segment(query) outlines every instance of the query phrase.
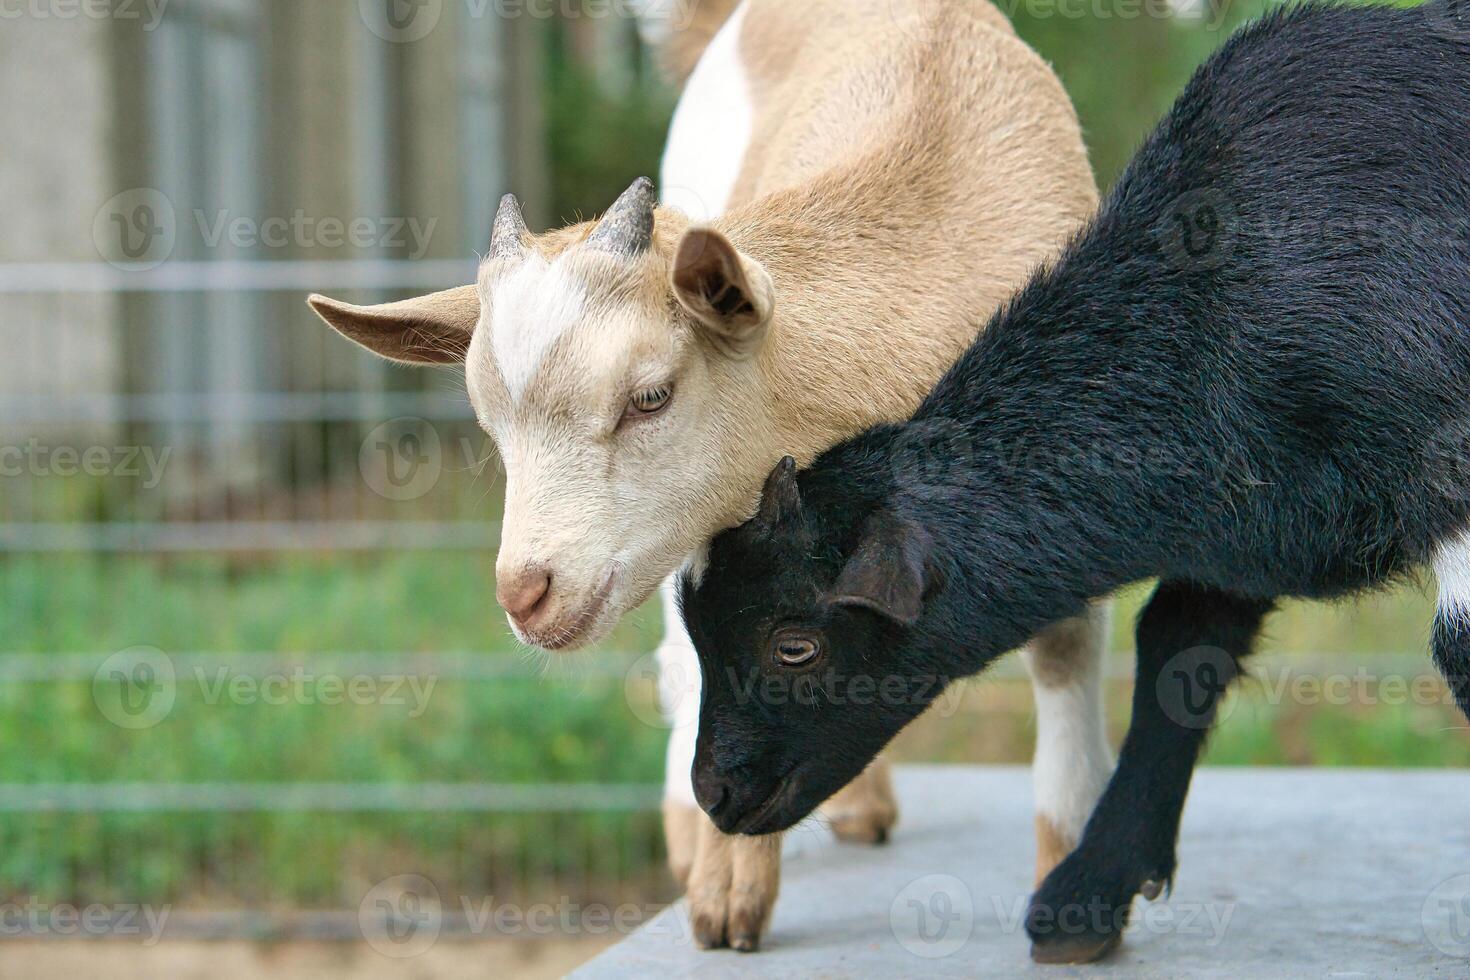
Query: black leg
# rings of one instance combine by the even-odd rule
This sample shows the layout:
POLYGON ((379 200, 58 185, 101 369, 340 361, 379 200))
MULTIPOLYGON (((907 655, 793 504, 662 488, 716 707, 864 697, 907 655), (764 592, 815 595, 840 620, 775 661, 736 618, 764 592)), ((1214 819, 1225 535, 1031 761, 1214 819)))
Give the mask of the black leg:
POLYGON ((1138 620, 1137 633, 1138 661, 1130 727, 1121 750, 1117 769, 1088 823, 1078 848, 1047 876, 1032 899, 1027 922, 1034 960, 1050 963, 1090 962, 1107 954, 1119 943, 1136 893, 1153 899, 1172 882, 1179 822, 1191 775, 1223 694, 1252 648, 1259 626, 1273 603, 1246 599, 1190 583, 1163 582, 1138 620))
POLYGON ((1470 619, 1461 613, 1441 609, 1436 619, 1433 638, 1434 660, 1444 677, 1461 711, 1470 719, 1470 619))

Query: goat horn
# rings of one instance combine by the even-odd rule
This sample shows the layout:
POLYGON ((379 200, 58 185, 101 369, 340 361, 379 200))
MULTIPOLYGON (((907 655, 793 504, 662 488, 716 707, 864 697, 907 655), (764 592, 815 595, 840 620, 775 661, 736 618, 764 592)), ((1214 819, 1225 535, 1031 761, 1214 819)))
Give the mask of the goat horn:
POLYGON ((623 193, 603 217, 586 242, 587 248, 611 253, 627 259, 645 252, 651 246, 654 223, 655 193, 652 181, 642 176, 623 193))
POLYGON ((489 257, 495 259, 517 259, 523 257, 526 249, 525 238, 528 231, 518 202, 513 194, 506 194, 501 200, 493 226, 489 257))
POLYGON ((788 521, 798 516, 801 511, 801 502, 797 476, 797 465, 794 457, 786 456, 777 465, 768 476, 763 489, 761 502, 757 518, 758 525, 767 532, 775 531, 788 521))

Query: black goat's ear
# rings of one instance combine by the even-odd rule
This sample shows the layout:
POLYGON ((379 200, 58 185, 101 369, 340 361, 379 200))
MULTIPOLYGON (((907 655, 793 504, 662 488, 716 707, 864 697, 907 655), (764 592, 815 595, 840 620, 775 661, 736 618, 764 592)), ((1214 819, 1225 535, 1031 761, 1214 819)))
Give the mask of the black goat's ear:
POLYGON ((798 517, 801 511, 801 504, 796 461, 792 456, 786 456, 776 466, 769 475, 764 485, 759 510, 755 519, 758 525, 767 532, 775 532, 785 523, 798 517))
POLYGON ((920 618, 925 597, 936 583, 932 570, 932 539, 925 529, 884 509, 868 519, 858 546, 845 565, 826 601, 835 605, 869 609, 903 626, 913 626, 920 618))

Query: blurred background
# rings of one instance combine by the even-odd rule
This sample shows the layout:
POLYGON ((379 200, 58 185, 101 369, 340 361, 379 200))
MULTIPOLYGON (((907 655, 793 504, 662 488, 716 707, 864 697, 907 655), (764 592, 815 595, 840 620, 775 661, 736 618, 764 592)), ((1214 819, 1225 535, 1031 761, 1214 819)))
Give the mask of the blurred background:
MULTIPOLYGON (((657 714, 650 653, 660 636, 656 607, 632 617, 602 649, 553 659, 518 648, 492 598, 501 477, 491 443, 475 426, 456 372, 394 370, 328 333, 303 304, 310 291, 371 303, 469 282, 500 194, 515 191, 537 230, 598 213, 637 175, 655 175, 676 94, 625 3, 584 0, 0 0, 0 345, 0 837, 0 960, 7 975, 391 976, 560 975, 677 897, 664 866, 657 805, 666 733, 657 714), (392 935, 381 913, 428 887, 444 908, 429 942, 392 935)), ((1276 618, 1256 678, 1236 694, 1207 760, 1215 764, 1434 766, 1470 763, 1470 746, 1425 656, 1430 603, 1412 586, 1345 608, 1291 608, 1276 618)), ((1017 30, 1054 65, 1077 103, 1100 184, 1106 188, 1198 63, 1261 5, 1214 0, 1006 0, 1017 30)), ((982 683, 969 683, 899 739, 904 760, 1027 763, 1034 729, 1029 687, 1013 662, 982 683)), ((1117 735, 1127 720, 1131 618, 1142 590, 1119 601, 1110 703, 1117 735)))

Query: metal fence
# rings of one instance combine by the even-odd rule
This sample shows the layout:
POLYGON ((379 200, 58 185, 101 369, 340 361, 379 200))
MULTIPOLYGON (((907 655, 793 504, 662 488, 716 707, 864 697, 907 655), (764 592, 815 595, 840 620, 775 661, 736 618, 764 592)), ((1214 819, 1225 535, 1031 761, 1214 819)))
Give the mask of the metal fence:
MULTIPOLYGON (((0 334, 12 342, 0 382, 0 567, 9 582, 45 590, 50 563, 93 559, 105 571, 76 602, 107 602, 108 577, 131 564, 217 559, 261 575, 292 557, 352 563, 402 551, 477 555, 490 566, 497 537, 499 471, 490 442, 476 427, 454 372, 394 370, 331 334, 303 304, 311 290, 369 303, 473 281, 474 267, 464 262, 176 262, 138 273, 103 264, 0 265, 0 334)), ((53 758, 31 779, 0 778, 0 838, 12 858, 0 861, 0 889, 28 903, 124 901, 140 895, 183 908, 172 935, 246 936, 322 934, 321 922, 355 923, 353 906, 402 873, 429 874, 446 893, 513 896, 518 902, 624 901, 652 912, 672 887, 661 875, 656 786, 649 781, 497 781, 487 775, 459 780, 340 780, 314 772, 297 779, 96 779, 53 758), (293 894, 311 896, 300 916, 264 915, 283 900, 261 881, 281 858, 264 839, 275 833, 294 848, 323 837, 355 867, 356 888, 297 882, 293 894), (150 821, 166 823, 198 868, 160 877, 149 869, 150 821), (395 864, 392 855, 417 834, 443 843, 432 857, 395 864)), ((498 649, 352 652, 293 648, 283 638, 281 651, 41 649, 0 654, 0 688, 17 714, 50 723, 36 702, 62 702, 117 682, 122 698, 168 687, 173 741, 122 711, 87 750, 105 757, 115 736, 139 752, 220 736, 217 719, 198 710, 212 671, 227 663, 231 682, 268 683, 302 674, 452 685, 467 704, 480 688, 512 686, 526 700, 545 696, 568 677, 617 701, 641 683, 652 711, 653 685, 634 668, 636 652, 597 654, 568 675, 498 649)), ((389 710, 384 721, 359 712, 350 723, 388 729, 401 720, 389 710)), ((306 702, 289 723, 320 737, 306 702)), ((500 614, 486 599, 485 628, 500 639, 500 614)), ((565 929, 522 932, 511 938, 557 938, 565 929)), ((364 939, 362 929, 332 927, 325 934, 364 939)), ((19 936, 56 934, 46 921, 19 936)), ((528 731, 525 739, 555 738, 553 731, 528 731)))

